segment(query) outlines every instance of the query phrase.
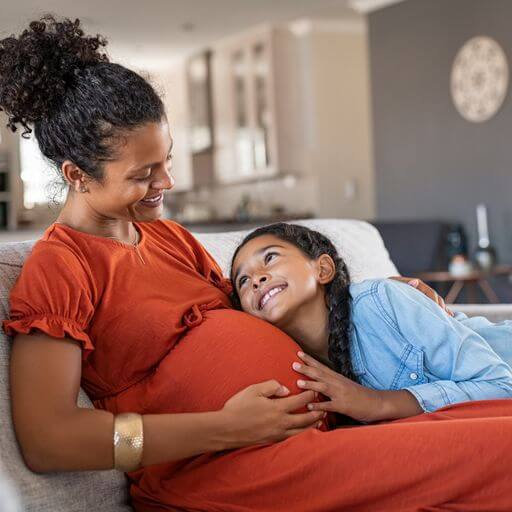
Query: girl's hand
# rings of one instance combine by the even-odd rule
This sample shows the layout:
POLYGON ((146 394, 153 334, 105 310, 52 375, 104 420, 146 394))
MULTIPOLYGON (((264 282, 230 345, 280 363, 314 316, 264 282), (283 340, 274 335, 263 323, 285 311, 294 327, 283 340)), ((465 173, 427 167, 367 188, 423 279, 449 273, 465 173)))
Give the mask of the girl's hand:
POLYGON ((275 380, 272 380, 250 386, 241 391, 228 400, 220 412, 223 416, 226 435, 225 444, 228 448, 237 448, 250 445, 271 443, 285 439, 312 427, 319 428, 322 424, 326 414, 322 411, 313 411, 302 413, 294 413, 299 409, 304 408, 315 399, 315 393, 311 391, 304 392, 297 395, 289 396, 290 391, 275 380))
POLYGON ((303 389, 311 389, 331 399, 326 402, 316 402, 307 405, 310 411, 328 411, 340 413, 365 423, 402 418, 421 414, 423 410, 413 394, 405 389, 380 391, 368 388, 357 383, 332 370, 312 357, 298 351, 298 355, 302 360, 304 364, 296 363, 292 365, 294 370, 306 376, 313 380, 298 380, 297 385, 303 389))
POLYGON ((417 289, 430 299, 440 306, 447 314, 453 317, 454 313, 447 307, 443 298, 437 294, 437 292, 418 278, 413 278, 397 276, 395 277, 391 277, 390 279, 396 280, 407 284, 417 289))
POLYGON ((362 422, 370 422, 382 419, 384 403, 380 392, 358 384, 329 368, 315 359, 299 351, 298 355, 304 364, 293 363, 292 367, 296 371, 306 376, 312 380, 298 380, 297 384, 300 388, 315 391, 324 395, 331 400, 307 404, 310 410, 334 412, 344 414, 362 422))

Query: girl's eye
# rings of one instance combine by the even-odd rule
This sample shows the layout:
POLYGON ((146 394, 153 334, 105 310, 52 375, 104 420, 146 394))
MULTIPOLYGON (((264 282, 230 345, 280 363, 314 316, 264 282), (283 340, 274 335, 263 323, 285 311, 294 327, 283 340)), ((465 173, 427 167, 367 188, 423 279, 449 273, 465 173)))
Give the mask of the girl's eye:
POLYGON ((264 262, 267 263, 273 259, 273 257, 277 256, 279 254, 275 252, 270 252, 265 255, 264 262))
POLYGON ((167 159, 165 160, 170 161, 173 157, 173 155, 170 153, 167 157, 167 159))
POLYGON ((248 277, 244 276, 240 278, 238 282, 238 287, 241 288, 245 282, 246 282, 247 278, 248 277))

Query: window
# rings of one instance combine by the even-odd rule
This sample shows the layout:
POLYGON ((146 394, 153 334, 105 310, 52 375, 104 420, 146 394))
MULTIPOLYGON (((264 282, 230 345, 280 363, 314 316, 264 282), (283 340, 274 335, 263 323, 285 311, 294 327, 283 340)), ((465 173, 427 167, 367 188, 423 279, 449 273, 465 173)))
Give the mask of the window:
POLYGON ((28 139, 20 137, 20 153, 21 175, 23 186, 23 202, 25 208, 30 209, 37 205, 43 204, 47 204, 52 201, 63 203, 65 196, 65 190, 53 186, 58 182, 58 174, 54 167, 45 158, 40 151, 37 142, 33 133, 28 139))

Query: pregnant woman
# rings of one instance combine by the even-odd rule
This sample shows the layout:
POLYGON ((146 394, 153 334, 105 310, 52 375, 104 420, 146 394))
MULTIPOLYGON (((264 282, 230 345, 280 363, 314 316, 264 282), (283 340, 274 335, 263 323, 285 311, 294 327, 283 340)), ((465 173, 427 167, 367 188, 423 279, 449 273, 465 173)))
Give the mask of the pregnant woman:
POLYGON ((110 62, 101 51, 103 39, 84 35, 78 21, 45 19, 33 23, 19 36, 0 40, 0 107, 7 112, 10 128, 34 129, 42 153, 59 168, 70 192, 56 223, 50 226, 29 257, 11 294, 11 316, 3 328, 14 337, 11 383, 15 428, 27 464, 36 471, 91 470, 116 467, 128 471, 133 503, 137 511, 191 510, 232 512, 289 510, 296 512, 394 510, 511 510, 510 459, 512 452, 512 405, 509 401, 476 402, 389 424, 325 431, 321 412, 306 412, 305 406, 314 399, 311 392, 299 393, 292 367, 298 347, 286 334, 263 321, 232 309, 228 298, 229 286, 214 261, 188 232, 173 222, 160 220, 164 190, 171 189, 170 162, 171 139, 162 103, 150 85, 134 72, 110 62), (95 403, 95 410, 78 409, 75 401, 81 384, 95 403))

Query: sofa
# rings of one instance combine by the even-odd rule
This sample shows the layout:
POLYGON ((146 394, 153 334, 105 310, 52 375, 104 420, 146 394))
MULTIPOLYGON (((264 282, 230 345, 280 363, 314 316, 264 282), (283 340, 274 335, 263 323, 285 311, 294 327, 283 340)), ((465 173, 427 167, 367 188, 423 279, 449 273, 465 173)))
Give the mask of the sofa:
MULTIPOLYGON (((76 472, 45 474, 34 474, 25 466, 18 447, 13 429, 10 410, 8 373, 10 341, 2 332, 0 338, 0 510, 8 512, 90 512, 127 512, 132 510, 128 502, 128 491, 124 475, 118 471, 76 472)), ((372 278, 384 278, 399 274, 391 259, 377 230, 365 221, 329 219, 317 219, 297 222, 321 231, 331 238, 346 261, 354 281, 372 278)), ((8 314, 8 295, 34 242, 29 241, 0 244, 0 313, 2 321, 8 314)), ((219 263, 227 276, 232 253, 246 232, 232 232, 195 234, 219 263)), ((505 318, 512 318, 512 305, 490 306, 471 305, 458 308, 472 315, 483 314, 495 321, 505 318)), ((93 407, 85 393, 81 390, 78 401, 79 407, 93 407)))

